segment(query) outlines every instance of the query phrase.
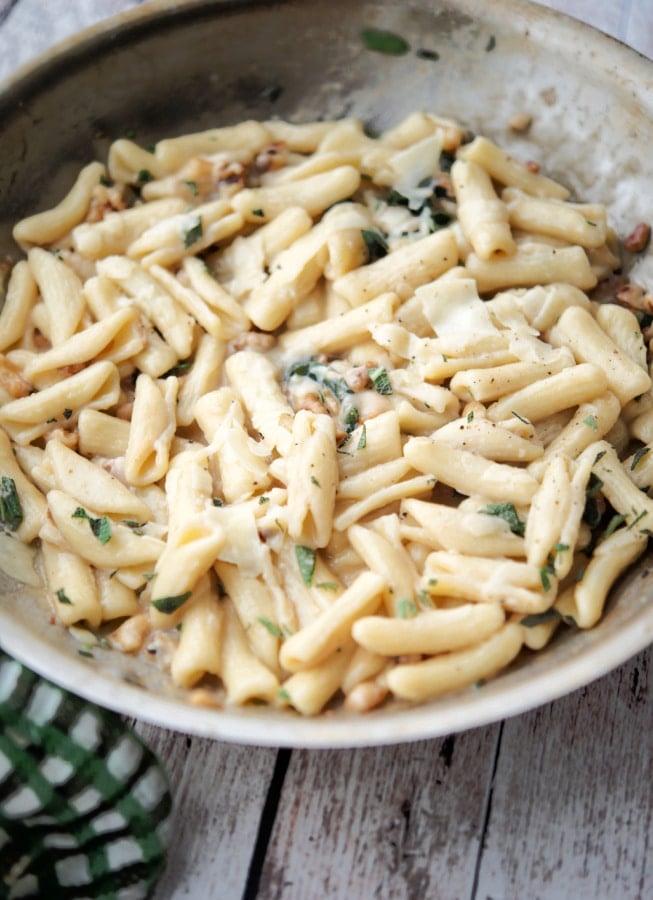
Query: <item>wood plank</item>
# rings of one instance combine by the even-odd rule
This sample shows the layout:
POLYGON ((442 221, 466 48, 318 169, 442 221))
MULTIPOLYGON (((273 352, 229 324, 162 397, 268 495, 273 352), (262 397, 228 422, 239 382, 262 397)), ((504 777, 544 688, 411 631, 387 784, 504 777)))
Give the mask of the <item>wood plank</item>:
MULTIPOLYGON (((8 14, 2 23, 0 63, 0 79, 4 79, 22 64, 48 49, 52 45, 73 35, 88 26, 140 4, 141 0, 59 0, 20 0, 12 4, 10 0, 4 0, 3 4, 8 14)), ((0 22, 4 7, 0 4, 0 22)))
POLYGON ((621 37, 624 24, 624 11, 627 11, 629 4, 624 0, 535 0, 541 5, 573 17, 609 34, 621 37))
POLYGON ((182 735, 135 721, 135 730, 160 758, 168 775, 175 803, 166 871, 157 887, 155 900, 169 900, 174 897, 213 898, 236 898, 242 896, 247 879, 251 857, 277 754, 275 750, 224 744, 216 741, 182 735))
POLYGON ((454 900, 470 896, 485 816, 487 786, 493 768, 500 726, 493 726, 438 740, 420 742, 410 745, 342 751, 293 751, 257 895, 260 900, 304 900, 309 897, 332 898, 382 898, 386 900, 419 900, 426 897, 454 900))
POLYGON ((653 653, 650 649, 599 682, 532 713, 505 723, 492 792, 490 817, 479 868, 477 898, 531 897, 540 900, 593 900, 611 897, 638 900, 653 896, 653 860, 648 849, 653 825, 653 707, 652 674, 653 653))
POLYGON ((624 24, 623 35, 624 41, 649 58, 653 60, 653 6, 649 0, 632 0, 627 19, 624 24))

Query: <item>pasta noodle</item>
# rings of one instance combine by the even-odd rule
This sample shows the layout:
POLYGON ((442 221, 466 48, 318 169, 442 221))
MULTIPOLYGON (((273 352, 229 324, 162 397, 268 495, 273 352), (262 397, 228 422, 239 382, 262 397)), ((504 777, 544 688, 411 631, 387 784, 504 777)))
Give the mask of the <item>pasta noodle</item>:
POLYGON ((151 152, 126 139, 113 141, 107 164, 89 163, 57 206, 18 221, 13 232, 26 256, 13 264, 0 317, 0 567, 11 577, 42 585, 58 626, 90 629, 123 654, 149 651, 177 688, 217 706, 262 703, 312 716, 337 703, 361 713, 391 699, 415 703, 472 686, 505 670, 519 653, 541 650, 564 623, 590 629, 601 619, 613 583, 642 553, 653 528, 653 395, 648 348, 636 311, 587 293, 622 264, 606 210, 508 154, 486 136, 468 140, 461 123, 417 111, 376 138, 356 119, 303 123, 251 121, 161 140, 151 152))

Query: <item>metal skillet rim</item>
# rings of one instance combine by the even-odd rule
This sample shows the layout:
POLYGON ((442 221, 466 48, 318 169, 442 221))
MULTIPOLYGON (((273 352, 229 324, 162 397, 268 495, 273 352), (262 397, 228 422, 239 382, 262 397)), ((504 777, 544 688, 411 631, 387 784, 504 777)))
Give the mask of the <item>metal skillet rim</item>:
MULTIPOLYGON (((156 725, 226 741, 265 746, 286 746, 316 748, 337 748, 389 744, 434 737, 487 724, 509 716, 518 715, 581 688, 615 668, 653 641, 653 608, 647 608, 613 635, 604 637, 601 658, 596 661, 596 646, 580 653, 550 671, 543 671, 525 684, 519 681, 485 691, 461 695, 414 708, 382 711, 362 717, 338 716, 307 719, 259 710, 212 712, 120 683, 118 693, 116 680, 58 649, 44 656, 42 647, 34 644, 29 631, 0 611, 0 643, 7 651, 43 676, 92 701, 126 715, 135 716, 156 725)), ((2 86, 1 91, 20 90, 20 85, 63 55, 82 52, 113 31, 147 25, 204 9, 215 9, 218 13, 269 5, 265 3, 248 4, 242 0, 183 0, 179 2, 162 0, 148 7, 131 9, 67 39, 19 69, 2 86)), ((510 11, 529 12, 535 27, 554 21, 566 21, 568 30, 581 36, 592 33, 598 48, 610 46, 623 77, 631 80, 633 94, 643 93, 653 76, 651 64, 638 54, 606 36, 550 10, 509 0, 493 3, 491 15, 510 15, 510 11)), ((474 0, 460 0, 459 9, 474 11, 474 0)))

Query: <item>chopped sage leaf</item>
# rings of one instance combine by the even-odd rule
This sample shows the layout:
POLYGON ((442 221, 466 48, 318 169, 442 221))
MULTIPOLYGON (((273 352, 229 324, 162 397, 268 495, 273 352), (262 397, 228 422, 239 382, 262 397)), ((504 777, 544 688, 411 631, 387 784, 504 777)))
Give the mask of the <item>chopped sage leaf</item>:
POLYGON ((145 523, 142 523, 135 520, 125 519, 122 522, 136 533, 141 534, 145 523))
POLYGON ((190 597, 192 592, 190 590, 180 594, 156 598, 151 601, 153 606, 160 612, 167 614, 171 614, 178 610, 190 597))
POLYGON ((361 30, 360 34, 360 38, 366 49, 385 54, 397 56, 406 54, 409 51, 410 47, 406 40, 396 33, 386 30, 374 28, 366 28, 361 30))
POLYGON ((357 445, 357 450, 361 450, 366 448, 366 426, 367 425, 363 424, 357 445))
POLYGON ((212 505, 215 507, 220 507, 224 506, 224 502, 221 498, 215 497, 213 498, 212 499, 212 505))
POLYGON ((63 415, 66 420, 70 419, 74 411, 70 408, 65 408, 63 411, 63 415))
POLYGON ((637 514, 633 521, 627 525, 628 530, 632 529, 637 524, 646 516, 646 512, 647 511, 643 510, 637 514))
POLYGON ((310 479, 312 484, 317 487, 321 487, 320 483, 317 478, 313 475, 312 474, 310 479))
POLYGON ((409 202, 408 198, 395 189, 391 189, 388 193, 385 199, 386 204, 391 206, 395 205, 408 206, 409 202))
POLYGON ((265 495, 261 495, 258 500, 258 505, 262 505, 269 502, 270 500, 269 496, 265 495))
POLYGON ((153 176, 151 172, 147 169, 142 169, 138 172, 136 180, 138 184, 143 184, 147 183, 153 180, 153 176))
POLYGON ((351 405, 344 416, 344 422, 345 428, 348 433, 354 430, 355 427, 357 426, 359 414, 357 407, 351 405))
POLYGON ((295 376, 301 376, 308 377, 322 387, 330 391, 337 400, 341 401, 349 394, 353 393, 343 377, 334 377, 333 370, 325 363, 314 357, 308 359, 300 360, 290 365, 285 375, 286 381, 295 376))
POLYGON ((603 481, 592 472, 589 477, 586 492, 586 497, 593 498, 598 495, 603 487, 603 481))
POLYGON ((65 605, 74 605, 72 600, 68 597, 63 588, 61 588, 56 591, 56 596, 59 602, 65 605))
POLYGON ((377 227, 373 229, 362 229, 361 233, 367 249, 368 262, 373 262, 387 255, 389 248, 386 240, 383 234, 377 227))
POLYGON ((277 638, 282 639, 284 636, 282 629, 269 619, 265 617, 258 617, 258 622, 272 635, 277 638))
POLYGON ((170 369, 163 373, 162 378, 167 378, 173 376, 179 376, 183 374, 187 371, 192 367, 192 360, 181 360, 174 366, 170 369))
POLYGON ((383 367, 376 367, 368 370, 368 373, 374 388, 380 395, 389 395, 393 393, 393 390, 387 370, 383 367))
POLYGON ((316 563, 316 553, 314 549, 300 545, 295 545, 295 552, 301 577, 305 585, 311 585, 316 563))
POLYGON ((262 208, 256 208, 251 210, 253 216, 254 215, 258 217, 264 217, 265 214, 262 208))
POLYGON ((97 518, 92 517, 81 507, 77 507, 72 514, 73 518, 87 519, 93 535, 103 544, 108 543, 112 536, 112 528, 110 520, 105 516, 97 518))
POLYGON ((525 523, 519 519, 516 508, 512 502, 490 503, 486 507, 479 509, 479 513, 495 516, 504 520, 508 525, 512 533, 518 536, 523 537, 525 533, 525 523))
POLYGON ((603 535, 604 539, 608 537, 616 531, 626 520, 626 516, 622 514, 615 514, 610 520, 603 535))
POLYGON ((635 469, 644 457, 650 450, 650 446, 643 446, 637 450, 633 456, 632 461, 630 467, 631 471, 635 469))
POLYGON ((400 599, 397 604, 397 613, 398 617, 403 619, 408 618, 413 618, 417 615, 418 611, 416 603, 411 599, 400 599))
POLYGON ((419 58, 433 61, 437 61, 440 57, 438 53, 434 51, 424 48, 420 48, 416 50, 415 55, 419 58))
POLYGON ((496 39, 494 35, 490 35, 490 36, 485 47, 485 52, 490 52, 495 48, 496 44, 496 39))
POLYGON ((279 699, 288 702, 290 702, 290 696, 288 692, 285 688, 280 688, 277 695, 279 699))
POLYGON ((183 240, 184 248, 187 249, 197 242, 203 235, 203 229, 201 216, 197 215, 194 219, 191 225, 187 228, 183 234, 183 240))
POLYGON ((198 187, 197 182, 192 180, 187 180, 189 181, 185 181, 186 186, 188 187, 191 193, 196 197, 198 193, 198 187))
POLYGON ((535 627, 542 624, 559 620, 560 616, 559 612, 553 608, 551 608, 540 613, 531 614, 525 616, 520 620, 520 624, 528 628, 535 627))
POLYGON ((79 655, 90 658, 94 658, 93 652, 90 647, 83 646, 85 647, 78 648, 79 655))
POLYGON ((8 476, 3 475, 0 479, 0 524, 11 531, 16 531, 20 526, 23 520, 23 511, 18 494, 14 479, 8 476))
POLYGON ((583 423, 592 429, 596 431, 598 430, 598 424, 596 418, 592 415, 588 415, 583 421, 583 423))
POLYGON ((339 590, 339 585, 335 582, 320 582, 314 586, 322 590, 334 591, 334 592, 339 590))
POLYGON ((549 576, 551 573, 549 567, 541 567, 539 571, 540 571, 540 578, 542 586, 545 592, 548 592, 551 588, 551 582, 549 576))

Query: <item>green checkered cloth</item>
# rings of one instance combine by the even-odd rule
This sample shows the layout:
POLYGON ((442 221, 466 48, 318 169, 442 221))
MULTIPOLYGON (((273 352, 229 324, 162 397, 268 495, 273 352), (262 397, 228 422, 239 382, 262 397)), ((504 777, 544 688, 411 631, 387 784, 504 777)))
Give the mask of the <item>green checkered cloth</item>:
POLYGON ((173 806, 167 780, 155 756, 118 716, 96 707, 51 684, 0 651, 0 898, 101 898, 105 900, 138 900, 149 896, 164 864, 167 828, 173 806))

